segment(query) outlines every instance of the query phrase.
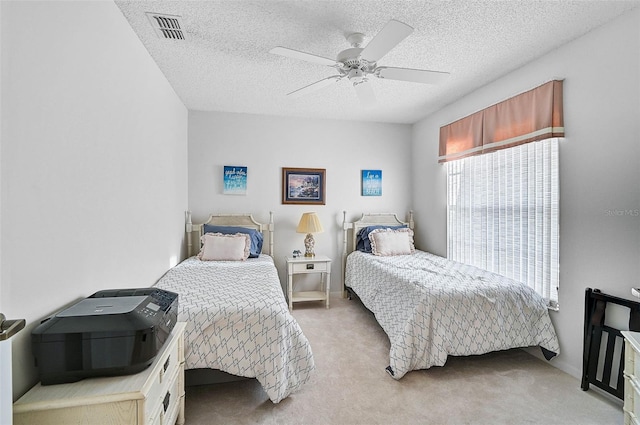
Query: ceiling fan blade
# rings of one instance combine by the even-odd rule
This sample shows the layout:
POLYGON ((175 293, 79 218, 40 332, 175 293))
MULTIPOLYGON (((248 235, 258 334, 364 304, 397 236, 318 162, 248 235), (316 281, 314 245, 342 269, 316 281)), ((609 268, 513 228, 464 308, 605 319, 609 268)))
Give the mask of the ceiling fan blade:
POLYGON ((406 81, 427 84, 437 84, 445 80, 450 74, 446 72, 442 72, 416 69, 388 67, 378 67, 375 73, 379 78, 406 81))
POLYGON ((334 75, 336 76, 331 76, 313 83, 301 88, 291 92, 286 95, 293 98, 297 98, 321 89, 339 81, 344 77, 340 75, 334 75))
POLYGON ((367 107, 371 106, 376 103, 376 97, 372 87, 370 83, 366 80, 359 83, 354 84, 354 88, 358 97, 360 101, 363 106, 367 107))
POLYGON ((331 59, 326 58, 312 54, 299 51, 296 50, 278 46, 278 47, 273 48, 269 51, 270 53, 299 60, 315 63, 322 65, 331 66, 336 66, 336 61, 331 59))
POLYGON ((368 44, 361 52, 361 57, 370 62, 376 62, 389 52, 392 49, 414 31, 411 26, 395 20, 390 20, 382 29, 368 44))

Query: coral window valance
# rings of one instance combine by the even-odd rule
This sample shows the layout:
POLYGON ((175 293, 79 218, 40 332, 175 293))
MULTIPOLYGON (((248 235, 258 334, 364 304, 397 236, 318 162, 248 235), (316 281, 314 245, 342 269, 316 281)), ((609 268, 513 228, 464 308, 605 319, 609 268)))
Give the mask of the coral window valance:
POLYGON ((439 162, 442 163, 466 157, 485 153, 547 138, 564 136, 562 80, 554 80, 540 86, 482 110, 440 128, 439 162))

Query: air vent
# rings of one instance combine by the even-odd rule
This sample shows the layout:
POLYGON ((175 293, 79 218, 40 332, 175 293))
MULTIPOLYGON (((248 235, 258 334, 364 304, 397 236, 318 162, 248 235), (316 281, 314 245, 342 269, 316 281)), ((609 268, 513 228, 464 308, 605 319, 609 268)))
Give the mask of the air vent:
POLYGON ((162 39, 181 40, 186 40, 186 34, 181 16, 169 15, 147 12, 148 18, 158 37, 162 39))

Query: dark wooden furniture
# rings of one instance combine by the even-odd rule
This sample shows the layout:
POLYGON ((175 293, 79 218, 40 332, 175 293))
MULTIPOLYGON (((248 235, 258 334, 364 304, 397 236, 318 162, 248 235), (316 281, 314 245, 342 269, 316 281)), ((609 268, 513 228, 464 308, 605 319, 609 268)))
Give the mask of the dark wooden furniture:
POLYGON ((640 331, 640 302, 633 301, 605 294, 597 289, 586 288, 585 300, 584 340, 583 351, 583 371, 581 385, 582 390, 588 391, 590 383, 624 401, 624 339, 620 330, 605 324, 605 316, 607 305, 616 304, 630 309, 628 326, 630 331, 640 331), (599 365, 601 366, 601 376, 597 376, 599 365), (602 344, 606 344, 605 350, 601 354, 602 344), (612 372, 614 383, 612 384, 612 372))

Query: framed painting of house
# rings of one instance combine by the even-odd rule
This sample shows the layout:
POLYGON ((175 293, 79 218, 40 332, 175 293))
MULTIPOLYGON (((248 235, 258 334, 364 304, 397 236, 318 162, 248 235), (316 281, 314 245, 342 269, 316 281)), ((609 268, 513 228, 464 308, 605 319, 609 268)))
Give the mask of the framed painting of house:
POLYGON ((325 205, 325 180, 326 170, 313 168, 286 168, 282 167, 282 204, 296 204, 325 205))

